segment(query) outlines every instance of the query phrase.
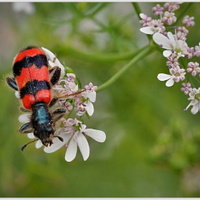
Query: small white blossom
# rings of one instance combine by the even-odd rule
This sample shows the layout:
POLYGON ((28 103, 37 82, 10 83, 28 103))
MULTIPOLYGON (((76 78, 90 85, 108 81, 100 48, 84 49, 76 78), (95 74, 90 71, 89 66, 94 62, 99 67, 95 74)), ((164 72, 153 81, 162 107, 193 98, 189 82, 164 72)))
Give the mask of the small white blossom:
POLYGON ((167 74, 163 73, 159 73, 157 77, 159 79, 157 80, 163 81, 167 81, 166 84, 167 87, 169 87, 173 86, 174 83, 172 75, 167 74))
POLYGON ((139 15, 141 19, 139 22, 143 25, 141 26, 148 26, 148 23, 152 21, 152 18, 142 13, 139 14, 141 15, 139 15))
POLYGON ((191 83, 187 82, 188 83, 182 83, 181 91, 185 93, 184 94, 188 95, 190 92, 192 88, 191 83))
POLYGON ((160 33, 155 33, 153 36, 153 38, 154 42, 161 46, 162 48, 166 49, 168 49, 164 51, 163 54, 164 57, 169 57, 172 53, 176 53, 178 57, 183 57, 187 54, 187 50, 188 46, 186 42, 182 40, 178 40, 175 35, 174 35, 170 32, 168 32, 167 35, 167 37, 160 33))
POLYGON ((56 96, 60 97, 58 101, 60 104, 60 105, 64 107, 68 110, 70 110, 72 105, 71 104, 72 102, 67 101, 70 99, 74 99, 76 96, 76 92, 78 92, 78 86, 75 81, 75 78, 72 81, 72 77, 76 77, 75 76, 75 75, 71 73, 67 73, 65 77, 59 81, 58 82, 58 83, 53 86, 52 89, 54 96, 56 96))
POLYGON ((72 94, 78 91, 78 84, 76 84, 76 78, 75 74, 71 73, 67 73, 66 76, 66 78, 59 81, 58 84, 59 85, 63 86, 62 87, 62 92, 68 95, 72 94))
POLYGON ((187 66, 187 72, 191 74, 192 76, 196 76, 199 72, 200 74, 200 70, 199 63, 198 62, 189 62, 187 66))
POLYGON ((188 47, 187 52, 188 50, 188 52, 186 56, 189 60, 190 59, 194 57, 195 55, 195 48, 193 47, 188 47))
POLYGON ((180 2, 168 2, 164 4, 164 8, 170 12, 172 12, 180 8, 180 2))
POLYGON ((187 27, 191 27, 195 25, 194 18, 195 17, 189 17, 187 14, 183 19, 182 23, 187 27))
POLYGON ((77 95, 76 94, 75 100, 75 104, 74 102, 75 109, 77 112, 76 114, 79 116, 81 116, 87 112, 89 116, 92 116, 94 112, 94 108, 93 104, 96 100, 96 91, 94 91, 98 88, 95 86, 94 87, 92 83, 89 83, 89 85, 86 85, 82 91, 77 95))
POLYGON ((140 28, 140 31, 146 34, 151 34, 151 35, 157 32, 163 32, 165 31, 165 27, 164 27, 162 22, 159 18, 158 20, 151 20, 147 25, 147 26, 140 28))
POLYGON ((174 81, 177 82, 183 81, 185 78, 185 73, 186 75, 185 69, 181 69, 180 67, 175 67, 170 69, 170 73, 172 74, 173 78, 174 81))
POLYGON ((86 112, 87 112, 89 116, 92 116, 94 112, 94 108, 93 104, 96 100, 96 91, 97 87, 95 85, 94 87, 92 83, 89 83, 89 84, 85 86, 85 90, 81 93, 81 97, 78 100, 77 107, 78 113, 76 113, 80 116, 86 112))
POLYGON ((182 40, 185 41, 186 40, 186 36, 187 36, 189 32, 184 26, 180 26, 175 28, 175 33, 176 37, 178 40, 182 40))
POLYGON ((194 55, 198 57, 200 57, 200 42, 199 44, 195 46, 194 51, 194 55))
POLYGON ((165 24, 170 25, 174 23, 175 23, 177 18, 176 19, 175 13, 166 11, 166 13, 165 11, 162 19, 162 20, 165 24))
POLYGON ((200 111, 200 88, 196 89, 197 88, 192 88, 189 94, 189 96, 190 97, 187 99, 191 101, 188 106, 187 106, 185 110, 186 110, 191 106, 192 106, 191 113, 194 114, 195 114, 200 111))
POLYGON ((170 71, 171 75, 163 73, 158 74, 157 78, 159 79, 157 80, 163 81, 167 81, 166 84, 167 87, 169 87, 173 86, 175 82, 183 81, 185 79, 185 75, 186 73, 184 69, 180 69, 180 67, 174 67, 176 68, 171 68, 170 71))
POLYGON ((177 57, 175 54, 171 54, 167 59, 166 65, 170 68, 174 68, 179 66, 178 58, 177 57))
POLYGON ((94 112, 94 108, 93 104, 96 100, 96 91, 97 87, 90 83, 83 88, 85 89, 79 90, 78 91, 78 86, 75 81, 76 81, 76 77, 75 74, 69 73, 66 74, 66 78, 61 80, 52 88, 55 95, 60 96, 59 103, 69 111, 73 108, 74 105, 74 109, 76 110, 78 116, 81 116, 87 112, 89 116, 92 116, 94 112), (71 98, 73 101, 73 105, 69 101, 71 98))
POLYGON ((106 136, 104 132, 99 130, 93 129, 87 129, 86 126, 76 119, 71 119, 71 118, 66 121, 67 126, 65 130, 58 135, 63 138, 63 142, 56 138, 53 139, 53 144, 50 146, 44 148, 45 153, 51 153, 56 151, 62 147, 64 146, 68 148, 67 149, 65 156, 65 160, 70 163, 75 158, 77 153, 77 149, 79 148, 84 160, 87 160, 89 156, 90 152, 90 148, 87 140, 85 136, 86 135, 92 138, 98 142, 104 142, 106 138, 106 136))
POLYGON ((161 16, 163 13, 164 8, 161 6, 159 5, 161 4, 157 4, 156 6, 152 8, 152 10, 153 14, 157 16, 161 16))

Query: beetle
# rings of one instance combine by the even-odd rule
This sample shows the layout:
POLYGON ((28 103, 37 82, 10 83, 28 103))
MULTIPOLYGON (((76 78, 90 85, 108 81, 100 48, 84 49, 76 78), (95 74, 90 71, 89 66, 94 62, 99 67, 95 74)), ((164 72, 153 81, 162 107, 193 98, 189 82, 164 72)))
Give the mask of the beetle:
POLYGON ((58 82, 61 72, 61 68, 57 67, 50 69, 49 68, 47 57, 45 53, 42 49, 35 46, 28 46, 20 51, 15 57, 13 63, 13 78, 9 77, 6 78, 7 84, 12 88, 19 92, 21 101, 23 106, 21 110, 29 112, 29 111, 33 112, 31 114, 30 122, 25 123, 20 127, 19 132, 24 133, 28 133, 32 132, 37 139, 30 142, 24 145, 21 149, 22 151, 29 144, 39 139, 40 139, 44 146, 50 146, 53 144, 52 139, 54 137, 58 137, 59 140, 63 141, 62 137, 54 136, 54 125, 57 120, 63 116, 66 110, 62 108, 58 108, 52 112, 49 111, 49 108, 55 104, 59 97, 52 98, 52 94, 51 87, 58 82))

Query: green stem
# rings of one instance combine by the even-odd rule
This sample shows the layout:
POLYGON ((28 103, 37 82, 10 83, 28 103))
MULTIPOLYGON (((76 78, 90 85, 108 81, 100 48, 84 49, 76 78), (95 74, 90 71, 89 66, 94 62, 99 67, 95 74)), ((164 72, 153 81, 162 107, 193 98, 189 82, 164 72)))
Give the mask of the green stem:
POLYGON ((59 45, 61 46, 56 46, 55 49, 57 49, 57 54, 62 55, 75 56, 75 57, 86 61, 99 62, 115 62, 124 60, 128 60, 132 58, 139 53, 137 52, 139 51, 133 51, 125 53, 119 54, 110 54, 104 55, 106 54, 92 53, 87 53, 74 48, 70 46, 63 46, 59 45))
MULTIPOLYGON (((137 15, 139 20, 141 19, 139 15, 140 15, 141 12, 142 14, 142 10, 140 8, 139 4, 135 2, 133 2, 132 5, 133 6, 135 11, 137 15)), ((147 35, 149 42, 151 40, 151 36, 147 34, 146 37, 147 35)))
POLYGON ((133 6, 138 17, 139 20, 140 18, 139 14, 142 13, 142 12, 138 4, 139 3, 133 2, 132 5, 133 6))
POLYGON ((184 9, 182 9, 182 11, 177 18, 177 20, 175 24, 173 25, 176 25, 177 24, 179 20, 181 20, 184 15, 185 15, 186 11, 188 11, 188 9, 194 4, 192 3, 187 3, 184 9))
POLYGON ((138 52, 138 53, 129 63, 125 65, 114 75, 108 80, 98 87, 97 92, 104 90, 106 88, 112 84, 118 79, 131 67, 140 60, 142 59, 154 51, 154 47, 152 45, 148 45, 144 47, 138 52))

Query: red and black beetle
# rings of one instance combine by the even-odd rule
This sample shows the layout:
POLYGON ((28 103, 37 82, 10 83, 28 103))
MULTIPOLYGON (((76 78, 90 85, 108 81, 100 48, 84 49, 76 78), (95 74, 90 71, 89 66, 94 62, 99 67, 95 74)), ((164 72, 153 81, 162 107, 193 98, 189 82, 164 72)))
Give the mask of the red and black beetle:
MULTIPOLYGON (((52 68, 54 69, 49 69, 47 57, 44 51, 40 48, 32 46, 28 46, 28 47, 22 50, 18 53, 14 59, 13 66, 13 72, 14 78, 7 77, 6 80, 9 86, 18 91, 19 91, 21 101, 22 101, 24 111, 32 111, 30 122, 23 124, 19 130, 22 133, 28 133, 33 132, 35 137, 37 138, 36 140, 40 139, 44 146, 50 146, 52 143, 52 137, 58 137, 62 142, 62 138, 58 136, 54 136, 54 122, 58 120, 65 112, 66 110, 61 108, 57 108, 56 110, 50 113, 48 108, 55 104, 57 97, 52 98, 51 86, 58 82, 62 70, 58 67, 52 68)), ((22 147, 22 150, 30 143, 34 141, 31 141, 22 147)))

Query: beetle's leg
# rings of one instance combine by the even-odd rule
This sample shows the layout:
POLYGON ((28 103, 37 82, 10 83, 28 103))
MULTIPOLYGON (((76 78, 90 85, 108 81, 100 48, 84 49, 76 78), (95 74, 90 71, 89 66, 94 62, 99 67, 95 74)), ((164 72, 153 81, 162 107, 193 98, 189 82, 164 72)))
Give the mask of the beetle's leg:
POLYGON ((19 132, 22 133, 29 133, 33 132, 33 128, 31 123, 29 122, 24 124, 20 127, 19 132))
POLYGON ((55 122, 59 119, 65 114, 66 110, 67 109, 59 108, 55 110, 52 112, 52 118, 53 122, 55 122))
POLYGON ((6 80, 8 85, 15 90, 18 91, 18 87, 16 82, 14 78, 7 77, 6 80))
POLYGON ((52 112, 52 115, 62 114, 66 112, 66 109, 60 108, 57 109, 52 112))
POLYGON ((53 73, 50 80, 51 84, 54 85, 57 83, 60 77, 61 73, 61 68, 57 67, 54 68, 49 70, 50 75, 52 73, 53 73))
POLYGON ((49 107, 52 107, 54 104, 55 106, 55 104, 59 98, 58 97, 54 97, 49 104, 49 107))
POLYGON ((18 108, 23 112, 31 112, 31 109, 27 109, 23 107, 18 108))

